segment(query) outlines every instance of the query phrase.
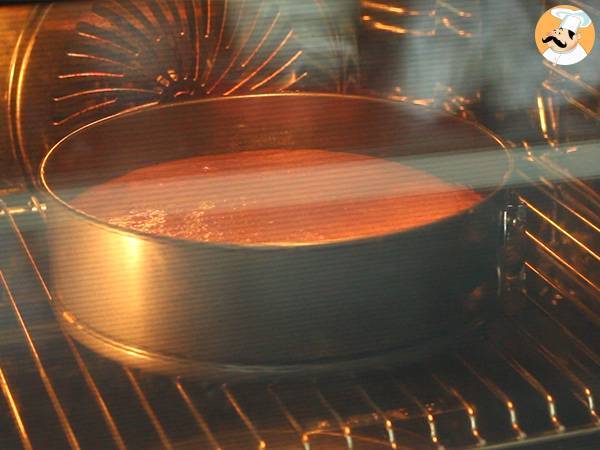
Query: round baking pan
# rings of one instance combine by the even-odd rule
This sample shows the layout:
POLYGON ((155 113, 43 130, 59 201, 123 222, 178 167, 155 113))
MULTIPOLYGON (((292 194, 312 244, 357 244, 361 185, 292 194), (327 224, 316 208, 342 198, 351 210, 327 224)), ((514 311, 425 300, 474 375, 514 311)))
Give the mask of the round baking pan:
POLYGON ((497 254, 501 236, 499 219, 504 197, 503 188, 511 171, 511 161, 501 141, 478 125, 413 104, 354 96, 327 94, 276 94, 206 99, 135 110, 98 121, 73 132, 54 146, 42 162, 40 174, 48 202, 49 238, 56 312, 69 332, 86 345, 126 364, 168 373, 191 374, 220 379, 314 373, 338 369, 357 368, 376 362, 409 362, 441 350, 481 320, 497 289, 497 254), (483 199, 472 208, 424 226, 376 237, 294 246, 258 244, 249 245, 190 241, 116 227, 70 205, 71 199, 88 188, 141 167, 191 156, 271 148, 290 150, 312 148, 356 153, 402 162, 478 192, 483 199))

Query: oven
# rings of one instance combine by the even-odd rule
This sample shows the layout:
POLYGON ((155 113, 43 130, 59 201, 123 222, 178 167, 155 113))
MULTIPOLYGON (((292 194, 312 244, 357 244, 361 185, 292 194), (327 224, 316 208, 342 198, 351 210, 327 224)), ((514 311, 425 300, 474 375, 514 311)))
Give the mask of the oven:
MULTIPOLYGON (((534 31, 537 18, 560 2, 545 0, 155 0, 78 0, 52 3, 3 3, 0 7, 1 112, 0 151, 0 449, 351 449, 592 449, 600 442, 599 300, 600 296, 600 50, 574 65, 554 65, 537 52, 534 31), (169 218, 144 211, 144 199, 129 192, 138 184, 174 211, 193 196, 195 210, 168 229, 169 218), (102 216, 101 207, 123 207, 130 214, 124 223, 102 216), (84 197, 98 186, 107 186, 104 197, 84 197), (201 234, 181 235, 200 223, 201 234)), ((592 1, 564 0, 572 10, 582 9, 600 26, 600 9, 592 1)))

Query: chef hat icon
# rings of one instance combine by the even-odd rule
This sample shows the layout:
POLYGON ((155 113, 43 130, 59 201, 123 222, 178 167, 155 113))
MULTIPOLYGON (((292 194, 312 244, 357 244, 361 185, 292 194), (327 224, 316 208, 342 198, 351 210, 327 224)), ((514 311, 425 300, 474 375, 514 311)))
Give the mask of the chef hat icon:
POLYGON ((551 10, 551 14, 557 18, 561 19, 560 27, 564 29, 573 31, 575 34, 579 28, 584 28, 588 27, 591 23, 590 17, 582 10, 572 10, 570 9, 557 7, 551 10))

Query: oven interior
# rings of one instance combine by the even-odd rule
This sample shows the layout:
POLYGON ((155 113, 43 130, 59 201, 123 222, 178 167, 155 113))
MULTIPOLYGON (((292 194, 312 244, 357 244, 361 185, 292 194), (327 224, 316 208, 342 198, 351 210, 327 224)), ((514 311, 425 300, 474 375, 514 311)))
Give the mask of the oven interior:
MULTIPOLYGON (((176 0, 151 3, 136 0, 0 5, 0 26, 7 37, 0 59, 7 62, 1 76, 3 99, 0 166, 0 448, 34 448, 321 449, 537 448, 542 449, 596 448, 600 437, 599 397, 600 245, 600 152, 600 51, 594 51, 581 66, 551 66, 529 48, 531 29, 540 14, 557 3, 550 1, 423 0, 263 2, 235 2, 176 0), (369 95, 441 110, 484 125, 509 143, 516 168, 503 213, 504 236, 501 293, 488 323, 455 349, 410 366, 379 365, 358 373, 341 373, 325 377, 223 384, 181 377, 169 377, 124 367, 93 353, 62 332, 52 312, 52 287, 48 281, 49 264, 45 236, 46 209, 37 191, 35 172, 40 157, 62 136, 89 122, 125 110, 205 97, 283 92, 287 91, 369 95), (168 41, 182 29, 195 31, 206 48, 206 59, 199 58, 191 40, 173 38, 179 62, 171 67, 168 41), (129 38, 150 48, 138 60, 127 59, 129 38), (250 43, 228 70, 237 38, 250 43), (257 77, 240 65, 255 58, 264 75, 257 77), (234 30, 218 32, 228 8, 234 30), (161 29, 155 43, 147 39, 148 27, 161 29), (129 67, 129 81, 121 83, 118 69, 129 67)), ((600 10, 589 2, 571 0, 569 4, 583 8, 600 24, 600 10)))

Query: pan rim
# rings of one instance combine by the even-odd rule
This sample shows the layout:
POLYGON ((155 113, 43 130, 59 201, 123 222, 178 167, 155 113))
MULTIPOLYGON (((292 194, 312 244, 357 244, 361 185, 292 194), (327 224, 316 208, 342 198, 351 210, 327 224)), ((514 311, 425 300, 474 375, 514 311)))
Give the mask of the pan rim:
POLYGON ((470 208, 459 211, 436 221, 402 230, 377 235, 358 238, 304 243, 243 243, 203 241, 156 234, 135 229, 117 226, 75 207, 61 197, 50 185, 47 175, 48 164, 65 143, 89 129, 111 121, 143 113, 150 110, 154 111, 182 106, 254 98, 293 97, 333 98, 348 100, 357 100, 392 105, 405 104, 409 102, 373 96, 311 92, 296 92, 294 93, 278 93, 202 98, 180 103, 170 103, 159 105, 153 103, 134 107, 89 123, 69 133, 53 145, 43 158, 38 173, 45 194, 57 205, 77 219, 93 225, 107 231, 131 238, 136 238, 173 245, 196 246, 203 248, 209 248, 235 250, 260 250, 273 251, 311 249, 321 249, 357 245, 391 239, 401 236, 408 236, 412 233, 419 232, 456 220, 466 214, 479 210, 504 189, 514 170, 514 159, 509 149, 509 144, 493 132, 480 124, 448 113, 442 110, 432 110, 425 106, 410 102, 411 106, 428 110, 474 128, 494 141, 499 145, 498 151, 502 150, 507 162, 507 168, 500 181, 491 192, 470 208))

